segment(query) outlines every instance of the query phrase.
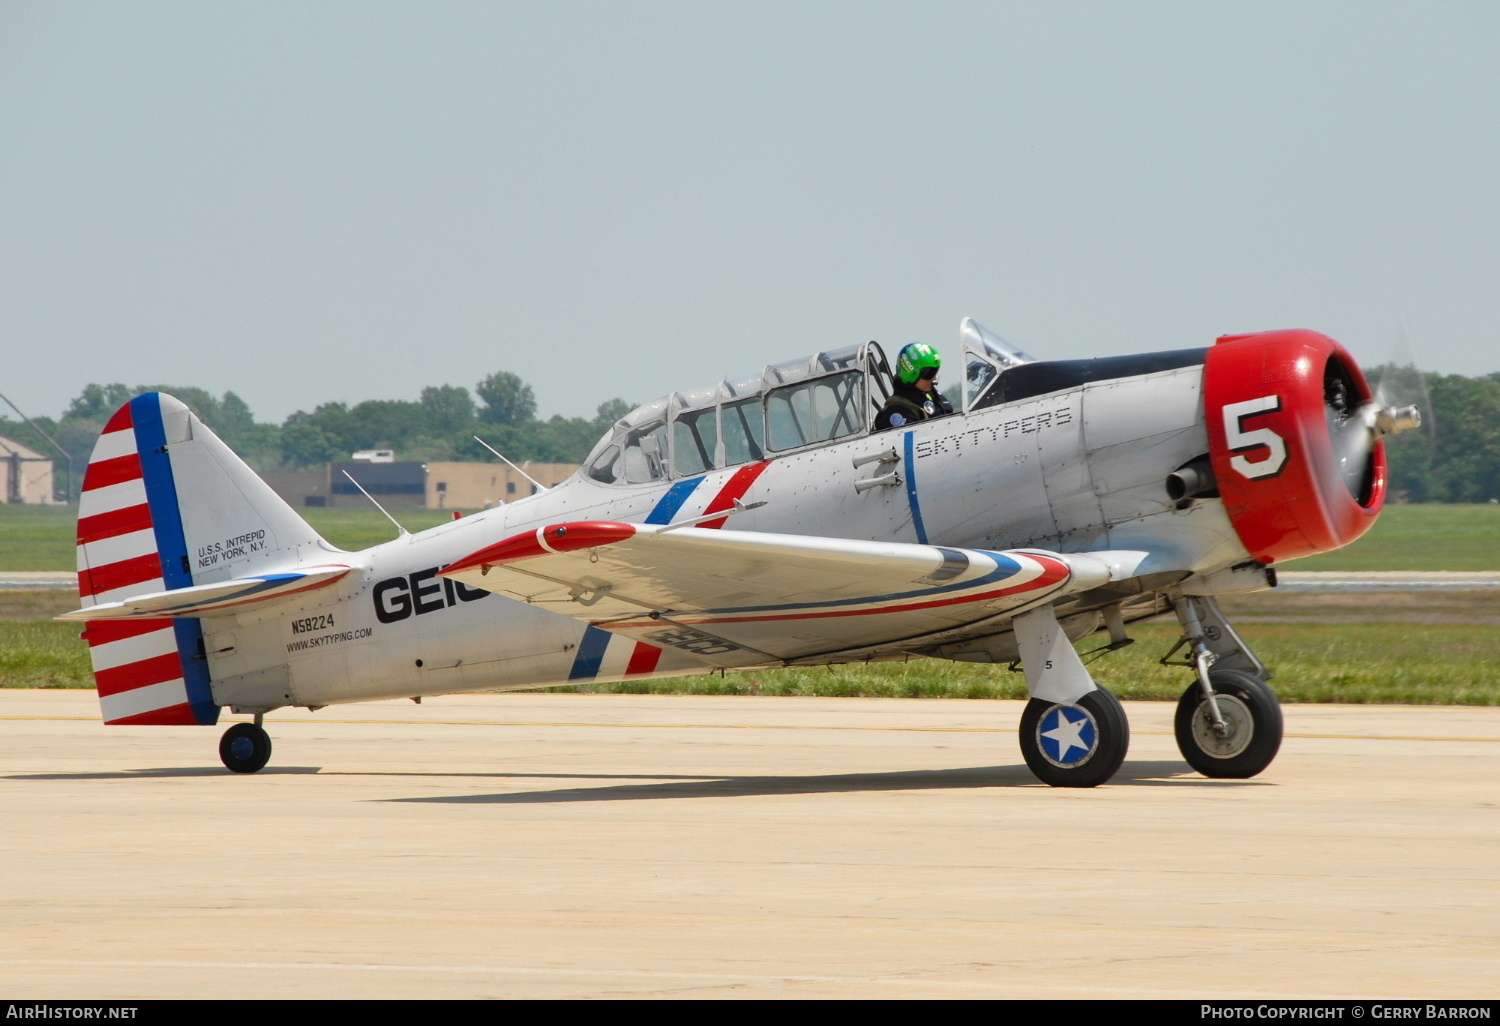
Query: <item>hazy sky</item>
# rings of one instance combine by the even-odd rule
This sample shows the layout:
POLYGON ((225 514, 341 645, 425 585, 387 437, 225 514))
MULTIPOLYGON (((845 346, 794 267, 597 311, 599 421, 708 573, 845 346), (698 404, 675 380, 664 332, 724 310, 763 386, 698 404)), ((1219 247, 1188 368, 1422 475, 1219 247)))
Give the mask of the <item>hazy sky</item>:
POLYGON ((1471 375, 1500 370, 1500 3, 1482 2, 1012 3, 448 2, 0 3, 0 390, 31 412, 56 415, 87 381, 170 382, 238 392, 267 421, 324 401, 415 397, 424 384, 468 385, 501 368, 532 382, 543 414, 586 415, 611 396, 639 401, 819 350, 880 338, 890 349, 919 338, 955 354, 958 320, 969 314, 1044 359, 1208 345, 1220 333, 1305 325, 1335 336, 1369 364, 1388 359, 1404 317, 1428 368, 1471 375))

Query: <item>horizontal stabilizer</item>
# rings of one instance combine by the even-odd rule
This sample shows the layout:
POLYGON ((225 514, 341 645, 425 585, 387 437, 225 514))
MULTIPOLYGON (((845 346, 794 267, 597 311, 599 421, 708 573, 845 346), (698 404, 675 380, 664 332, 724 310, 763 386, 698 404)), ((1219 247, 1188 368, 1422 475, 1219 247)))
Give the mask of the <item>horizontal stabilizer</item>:
POLYGON ((135 596, 119 601, 86 607, 59 615, 56 619, 70 621, 118 620, 122 619, 196 617, 234 611, 245 606, 270 602, 331 585, 349 573, 351 568, 345 564, 304 568, 294 572, 270 573, 166 591, 158 591, 135 596))

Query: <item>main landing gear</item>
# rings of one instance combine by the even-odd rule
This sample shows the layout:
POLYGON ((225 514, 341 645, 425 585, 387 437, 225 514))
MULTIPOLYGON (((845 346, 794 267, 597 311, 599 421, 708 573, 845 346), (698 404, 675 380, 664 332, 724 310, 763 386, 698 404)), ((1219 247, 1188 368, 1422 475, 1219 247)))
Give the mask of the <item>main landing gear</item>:
POLYGON ((1277 754, 1283 731, 1282 715, 1277 699, 1265 683, 1245 671, 1226 669, 1212 671, 1208 677, 1212 690, 1212 700, 1200 682, 1193 685, 1180 698, 1175 718, 1175 734, 1181 754, 1194 769, 1208 777, 1238 779, 1252 777, 1267 767, 1277 754))
POLYGON ((1019 735, 1022 752, 1028 766, 1043 783, 1059 787, 1093 787, 1106 782, 1118 771, 1128 750, 1129 725, 1122 703, 1111 693, 1098 686, 1072 704, 1055 703, 1036 698, 1030 700, 1023 713, 1019 735))
POLYGON ((220 757, 226 767, 236 773, 256 773, 268 763, 272 750, 271 739, 262 726, 263 714, 256 713, 254 723, 236 723, 223 734, 219 746, 220 757))
POLYGON ((1027 765, 1041 782, 1058 787, 1093 787, 1107 782, 1121 767, 1129 746, 1129 723, 1118 698, 1094 683, 1050 605, 1018 614, 1012 622, 1031 698, 1022 715, 1019 742, 1027 765))
MULTIPOLYGON (((1184 629, 1182 639, 1160 662, 1194 669, 1198 679, 1181 697, 1175 717, 1175 737, 1183 757, 1198 772, 1211 778, 1244 779, 1262 772, 1273 760, 1280 747, 1284 727, 1279 703, 1266 682, 1271 675, 1229 625, 1211 596, 1187 596, 1176 590, 1168 596, 1184 629), (1173 663, 1173 656, 1186 645, 1191 656, 1173 663)), ((1042 783, 1060 787, 1092 787, 1108 782, 1122 765, 1129 746, 1129 723, 1118 698, 1094 683, 1049 606, 1015 616, 1013 624, 1031 698, 1023 713, 1019 741, 1027 765, 1042 783)))

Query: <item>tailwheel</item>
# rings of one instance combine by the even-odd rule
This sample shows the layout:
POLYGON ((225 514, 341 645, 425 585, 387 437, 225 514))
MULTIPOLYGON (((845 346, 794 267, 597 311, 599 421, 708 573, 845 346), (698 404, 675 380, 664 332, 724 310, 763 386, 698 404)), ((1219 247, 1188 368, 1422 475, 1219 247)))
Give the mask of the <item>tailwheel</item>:
POLYGON ((1224 669, 1210 672, 1209 680, 1223 725, 1216 729, 1211 705, 1200 683, 1193 684, 1180 699, 1175 718, 1175 734, 1181 754, 1195 770, 1211 778, 1244 779, 1258 774, 1270 764, 1279 750, 1283 732, 1283 721, 1279 703, 1271 689, 1257 677, 1245 671, 1224 669))
POLYGON ((220 757, 226 767, 235 773, 254 773, 263 768, 269 760, 272 750, 271 740, 267 732, 257 724, 241 722, 231 726, 222 736, 219 746, 220 757))
POLYGON ((1023 713, 1020 730, 1020 745, 1027 765, 1042 782, 1056 787, 1092 787, 1107 782, 1119 770, 1128 749, 1129 727, 1125 711, 1117 698, 1102 687, 1097 687, 1071 706, 1032 698, 1023 713))

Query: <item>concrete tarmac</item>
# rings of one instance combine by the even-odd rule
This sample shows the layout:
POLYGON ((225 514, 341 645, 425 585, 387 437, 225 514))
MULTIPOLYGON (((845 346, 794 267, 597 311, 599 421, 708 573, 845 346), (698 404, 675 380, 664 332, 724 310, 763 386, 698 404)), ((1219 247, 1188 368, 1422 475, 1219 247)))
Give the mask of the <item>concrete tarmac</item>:
POLYGON ((276 746, 270 767, 256 776, 232 776, 217 763, 218 728, 102 728, 91 691, 0 691, 0 991, 13 998, 328 997, 840 997, 1493 998, 1500 993, 1500 708, 1287 706, 1287 740, 1271 769, 1251 781, 1210 781, 1191 772, 1174 748, 1170 704, 1126 703, 1134 731, 1129 759, 1111 786, 1055 791, 1033 781, 1013 736, 1022 706, 1015 702, 541 695, 465 696, 277 714, 268 721, 276 746))

